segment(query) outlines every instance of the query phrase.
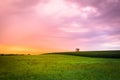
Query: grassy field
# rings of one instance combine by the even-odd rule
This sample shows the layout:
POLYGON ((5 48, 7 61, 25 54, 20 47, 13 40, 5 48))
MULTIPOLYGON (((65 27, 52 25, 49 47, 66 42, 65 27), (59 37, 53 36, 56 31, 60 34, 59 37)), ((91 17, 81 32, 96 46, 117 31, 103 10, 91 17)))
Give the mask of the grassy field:
MULTIPOLYGON (((0 80, 120 80, 120 59, 118 58, 100 58, 90 57, 92 56, 85 57, 78 55, 71 55, 73 53, 68 53, 65 56, 62 52, 62 54, 57 54, 37 55, 18 56, 0 56, 0 80)), ((109 55, 117 52, 106 52, 107 54, 110 53, 109 55)), ((95 55, 96 54, 100 55, 102 53, 100 52, 95 53, 94 51, 95 55)), ((84 55, 85 54, 88 54, 88 52, 86 53, 84 51, 84 55)), ((91 54, 93 53, 93 52, 89 52, 91 54)), ((117 54, 119 53, 118 51, 117 54)), ((76 54, 78 54, 77 52, 76 54)))

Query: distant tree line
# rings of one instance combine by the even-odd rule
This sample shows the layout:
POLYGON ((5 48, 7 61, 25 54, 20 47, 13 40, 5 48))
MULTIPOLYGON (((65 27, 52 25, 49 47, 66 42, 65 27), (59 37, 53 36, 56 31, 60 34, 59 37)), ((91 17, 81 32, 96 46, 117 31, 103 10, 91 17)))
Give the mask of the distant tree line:
POLYGON ((0 54, 0 56, 20 56, 29 55, 31 54, 0 54))

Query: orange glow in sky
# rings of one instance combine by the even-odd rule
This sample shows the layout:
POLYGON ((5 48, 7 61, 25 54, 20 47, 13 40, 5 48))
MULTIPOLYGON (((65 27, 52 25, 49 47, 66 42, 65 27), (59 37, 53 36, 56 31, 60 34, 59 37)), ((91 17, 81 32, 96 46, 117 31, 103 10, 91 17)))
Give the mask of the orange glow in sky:
POLYGON ((75 48, 80 48, 80 50, 120 50, 120 0, 1 0, 0 3, 0 53, 33 53, 35 54, 40 53, 64 51, 74 51, 75 48))

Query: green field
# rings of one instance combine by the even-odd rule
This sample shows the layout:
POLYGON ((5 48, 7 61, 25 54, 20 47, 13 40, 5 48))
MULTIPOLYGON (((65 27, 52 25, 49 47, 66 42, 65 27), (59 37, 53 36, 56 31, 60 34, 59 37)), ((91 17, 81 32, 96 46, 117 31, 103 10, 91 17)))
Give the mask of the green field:
MULTIPOLYGON (((57 54, 37 55, 16 56, 0 56, 0 80, 120 80, 120 59, 118 58, 97 58, 89 56, 84 57, 79 55, 64 55, 63 53, 61 54, 57 54)), ((99 55, 101 53, 99 52, 95 53, 99 55)), ((115 52, 113 52, 106 52, 111 54, 115 52)), ((88 53, 92 54, 91 52, 88 53)))

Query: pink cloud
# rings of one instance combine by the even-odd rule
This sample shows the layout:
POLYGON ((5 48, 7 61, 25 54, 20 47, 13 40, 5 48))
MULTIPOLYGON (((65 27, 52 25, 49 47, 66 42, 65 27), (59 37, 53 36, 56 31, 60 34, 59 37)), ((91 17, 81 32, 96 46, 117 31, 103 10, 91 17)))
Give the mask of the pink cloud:
MULTIPOLYGON (((106 48, 106 46, 102 46, 100 45, 107 44, 108 46, 108 42, 111 47, 115 42, 115 44, 119 43, 119 23, 119 18, 116 18, 112 16, 112 14, 107 17, 104 17, 105 13, 109 12, 109 10, 103 10, 100 4, 104 4, 101 0, 100 2, 97 0, 98 1, 92 0, 91 2, 87 0, 72 0, 74 1, 68 0, 18 0, 5 0, 1 2, 0 3, 0 23, 1 35, 0 45, 7 45, 24 46, 41 48, 57 50, 71 50, 77 47, 83 48, 81 49, 84 50, 94 50, 96 49, 94 44, 96 44, 100 50, 101 49, 106 48), (110 37, 112 36, 116 38, 117 42, 113 41, 116 39, 110 37), (95 3, 99 5, 95 5, 92 3, 95 3), (109 43, 109 40, 111 40, 111 43, 109 43)), ((107 3, 106 8, 110 3, 112 6, 113 2, 112 0, 109 4, 106 0, 105 3, 107 3)), ((114 10, 115 10, 114 6, 110 8, 114 10)), ((117 12, 113 14, 115 14, 120 13, 116 11, 114 12, 117 12)), ((117 0, 116 0, 116 3, 113 4, 118 4, 117 0)))

